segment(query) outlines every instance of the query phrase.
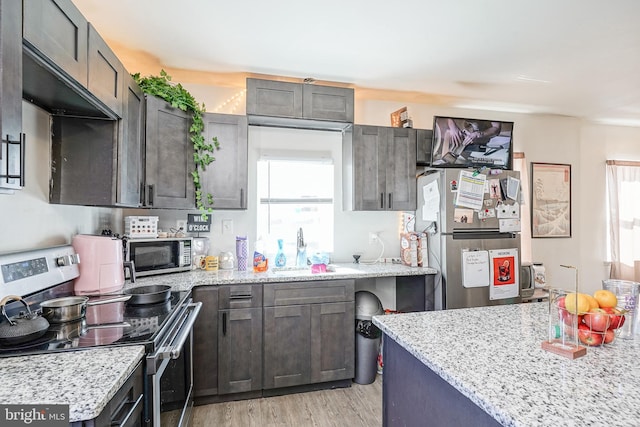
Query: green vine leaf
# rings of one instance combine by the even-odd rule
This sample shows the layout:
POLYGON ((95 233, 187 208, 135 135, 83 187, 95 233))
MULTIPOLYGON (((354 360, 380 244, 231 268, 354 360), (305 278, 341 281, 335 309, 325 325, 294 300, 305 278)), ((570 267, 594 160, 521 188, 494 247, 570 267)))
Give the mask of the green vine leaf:
POLYGON ((159 97, 169 103, 172 107, 192 113, 192 122, 189 129, 190 139, 194 148, 194 159, 195 169, 191 173, 195 188, 196 207, 201 211, 203 219, 207 217, 206 213, 211 213, 214 201, 213 197, 209 192, 205 196, 201 190, 200 173, 216 159, 212 155, 220 146, 217 137, 212 138, 211 143, 207 143, 203 135, 204 125, 202 115, 206 111, 204 103, 200 104, 195 99, 181 84, 171 83, 172 78, 163 68, 158 76, 141 77, 139 73, 131 74, 144 93, 159 97))

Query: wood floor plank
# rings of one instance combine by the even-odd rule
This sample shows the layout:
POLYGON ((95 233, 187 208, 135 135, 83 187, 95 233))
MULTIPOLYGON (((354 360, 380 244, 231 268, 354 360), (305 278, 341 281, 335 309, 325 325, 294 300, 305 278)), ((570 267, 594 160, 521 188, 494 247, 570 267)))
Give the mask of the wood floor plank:
POLYGON ((373 427, 382 425, 382 377, 378 375, 374 383, 369 385, 354 384, 350 387, 271 397, 198 406, 194 408, 193 427, 289 427, 293 426, 310 427, 373 427))

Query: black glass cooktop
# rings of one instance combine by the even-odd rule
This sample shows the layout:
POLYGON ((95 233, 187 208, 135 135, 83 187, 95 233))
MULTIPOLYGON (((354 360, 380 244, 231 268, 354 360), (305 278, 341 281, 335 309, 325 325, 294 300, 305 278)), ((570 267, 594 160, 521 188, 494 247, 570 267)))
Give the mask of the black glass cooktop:
POLYGON ((89 306, 84 319, 60 324, 52 324, 44 335, 28 342, 14 345, 0 344, 0 357, 47 353, 112 345, 129 345, 140 344, 152 348, 154 343, 163 332, 163 328, 174 319, 189 297, 190 291, 173 291, 169 300, 162 303, 136 306, 123 302, 89 306))

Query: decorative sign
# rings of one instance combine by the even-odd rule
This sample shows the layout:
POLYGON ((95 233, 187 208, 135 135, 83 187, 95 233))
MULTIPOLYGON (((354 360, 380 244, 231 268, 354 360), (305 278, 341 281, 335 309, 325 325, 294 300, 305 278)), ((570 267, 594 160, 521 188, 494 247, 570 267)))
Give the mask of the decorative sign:
POLYGON ((402 128, 407 127, 412 127, 408 126, 409 122, 407 107, 403 107, 396 111, 391 113, 391 127, 398 127, 402 128))
POLYGON ((489 250, 490 270, 490 299, 493 300, 508 298, 513 298, 519 296, 519 267, 518 263, 519 257, 517 248, 511 248, 513 249, 489 250))
POLYGON ((210 232, 211 218, 211 214, 208 215, 205 221, 200 214, 188 214, 187 227, 187 232, 210 232))

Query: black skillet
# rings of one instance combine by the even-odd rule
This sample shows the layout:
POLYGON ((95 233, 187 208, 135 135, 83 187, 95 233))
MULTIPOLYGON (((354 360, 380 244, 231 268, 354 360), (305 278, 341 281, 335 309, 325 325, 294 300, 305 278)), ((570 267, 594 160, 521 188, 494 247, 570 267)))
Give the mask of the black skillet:
POLYGON ((128 305, 147 305, 165 302, 170 299, 171 286, 165 285, 150 285, 146 286, 141 286, 129 288, 124 290, 124 295, 130 295, 131 297, 127 302, 128 305))

